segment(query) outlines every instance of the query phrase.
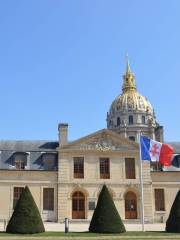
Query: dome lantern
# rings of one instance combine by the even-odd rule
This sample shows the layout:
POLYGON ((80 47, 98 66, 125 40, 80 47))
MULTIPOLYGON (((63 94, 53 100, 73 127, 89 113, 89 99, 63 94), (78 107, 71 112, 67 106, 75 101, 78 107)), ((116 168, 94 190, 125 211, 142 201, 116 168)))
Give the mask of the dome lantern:
POLYGON ((126 55, 126 71, 123 77, 124 81, 123 83, 122 90, 124 92, 136 90, 135 77, 131 70, 129 60, 128 55, 126 55))

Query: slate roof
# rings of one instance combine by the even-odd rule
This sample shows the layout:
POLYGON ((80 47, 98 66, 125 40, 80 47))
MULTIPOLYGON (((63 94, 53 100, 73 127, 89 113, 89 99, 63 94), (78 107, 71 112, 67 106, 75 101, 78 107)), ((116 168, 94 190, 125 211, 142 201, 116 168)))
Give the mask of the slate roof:
MULTIPOLYGON (((43 166, 42 157, 43 153, 51 153, 49 152, 57 153, 56 149, 59 145, 58 141, 53 141, 37 140, 33 141, 31 140, 21 141, 5 140, 1 140, 0 143, 0 169, 10 169, 12 168, 12 164, 13 154, 16 152, 26 152, 29 154, 28 157, 27 169, 30 170, 45 170, 43 166)), ((180 142, 168 142, 168 144, 172 145, 174 148, 174 152, 180 154, 180 142)), ((58 161, 56 161, 54 168, 54 170, 57 170, 58 165, 58 161)))
POLYGON ((3 150, 16 151, 23 152, 40 151, 56 151, 56 149, 59 145, 60 144, 56 141, 49 141, 39 140, 31 141, 33 140, 19 141, 5 140, 1 140, 0 143, 0 151, 3 150))
MULTIPOLYGON (((45 141, 41 140, 37 141, 30 141, 32 140, 22 141, 4 140, 0 141, 0 169, 13 169, 13 154, 17 152, 27 152, 28 154, 27 166, 26 170, 45 170, 43 161, 42 157, 44 153, 57 153, 56 149, 59 145, 60 144, 56 141, 45 141)), ((57 159, 56 161, 53 169, 57 171, 57 159)))

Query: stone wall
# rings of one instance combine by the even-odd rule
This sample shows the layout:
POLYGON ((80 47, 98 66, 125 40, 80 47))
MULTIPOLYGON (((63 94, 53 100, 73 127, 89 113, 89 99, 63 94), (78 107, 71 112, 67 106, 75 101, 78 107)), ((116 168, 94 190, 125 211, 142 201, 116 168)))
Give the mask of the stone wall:
POLYGON ((37 205, 41 215, 44 221, 48 220, 49 221, 57 221, 57 172, 41 171, 26 171, 20 170, 22 171, 11 170, 9 171, 5 170, 1 170, 0 173, 1 177, 0 184, 0 192, 1 200, 0 215, 0 219, 2 222, 5 218, 7 220, 11 217, 13 210, 13 197, 14 187, 24 187, 27 185, 29 188, 37 205), (43 188, 50 188, 54 188, 54 211, 44 211, 43 208, 43 188))
POLYGON ((166 222, 167 219, 169 215, 171 207, 173 203, 177 193, 179 191, 180 187, 180 172, 162 172, 158 171, 160 172, 151 172, 152 182, 152 186, 153 190, 152 194, 153 202, 153 208, 154 222, 166 222), (165 207, 165 211, 156 211, 155 208, 155 203, 154 190, 156 189, 164 189, 165 207))
MULTIPOLYGON (((59 185, 58 192, 58 221, 63 221, 65 217, 72 219, 72 193, 75 191, 80 191, 84 193, 86 199, 85 208, 85 218, 90 220, 94 211, 88 209, 88 201, 95 201, 97 204, 98 195, 104 183, 107 185, 113 197, 116 206, 122 218, 125 219, 125 201, 124 197, 126 192, 130 191, 134 192, 137 198, 137 217, 140 221, 141 213, 141 196, 139 164, 139 156, 137 152, 125 153, 120 152, 116 153, 102 152, 92 152, 77 154, 76 151, 65 152, 61 151, 59 155, 59 168, 58 181, 59 185), (84 156, 84 179, 75 179, 73 176, 73 158, 79 156, 84 156), (110 160, 110 179, 100 179, 99 160, 100 157, 108 157, 110 160), (136 179, 126 179, 125 172, 125 158, 129 157, 134 157, 135 159, 136 179)), ((150 166, 149 162, 144 162, 143 165, 144 191, 144 198, 145 218, 146 222, 153 222, 152 207, 152 184, 150 172, 150 166)))

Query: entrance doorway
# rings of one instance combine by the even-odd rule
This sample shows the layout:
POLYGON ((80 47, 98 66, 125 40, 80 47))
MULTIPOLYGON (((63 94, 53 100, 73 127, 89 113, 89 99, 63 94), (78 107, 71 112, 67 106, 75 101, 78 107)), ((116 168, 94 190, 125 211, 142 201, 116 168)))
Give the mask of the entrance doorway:
POLYGON ((137 199, 136 195, 132 192, 127 192, 125 196, 125 219, 137 219, 137 199))
POLYGON ((83 193, 79 191, 77 191, 73 193, 72 198, 72 219, 85 219, 85 197, 83 193))

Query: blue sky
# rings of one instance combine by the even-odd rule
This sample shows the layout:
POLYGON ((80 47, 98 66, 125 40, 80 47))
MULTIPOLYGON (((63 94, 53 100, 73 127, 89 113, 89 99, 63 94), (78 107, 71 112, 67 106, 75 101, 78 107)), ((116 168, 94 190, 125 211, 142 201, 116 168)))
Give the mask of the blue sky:
POLYGON ((57 139, 57 126, 59 122, 69 122, 69 139, 72 140, 106 127, 106 114, 114 98, 121 92, 122 78, 125 67, 125 56, 128 51, 132 69, 135 75, 139 92, 148 97, 155 110, 158 122, 165 127, 165 141, 180 141, 180 126, 179 122, 180 112, 180 99, 179 95, 180 83, 180 16, 179 12, 180 6, 180 0, 162 0, 78 0, 31 0, 27 1, 15 0, 0 1, 0 87, 0 108, 1 114, 0 139, 57 139))

